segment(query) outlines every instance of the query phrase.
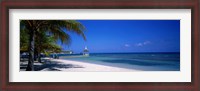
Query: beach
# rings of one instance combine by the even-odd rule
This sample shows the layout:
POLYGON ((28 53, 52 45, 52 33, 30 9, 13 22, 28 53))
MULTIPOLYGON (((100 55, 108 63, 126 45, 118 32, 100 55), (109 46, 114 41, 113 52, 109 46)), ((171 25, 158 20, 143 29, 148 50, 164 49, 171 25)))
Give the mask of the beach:
MULTIPOLYGON (((106 72, 106 71, 110 72, 131 71, 140 71, 135 69, 130 69, 115 67, 102 65, 89 63, 81 62, 79 62, 71 60, 56 59, 46 58, 44 63, 40 63, 36 62, 34 63, 35 69, 35 71, 59 71, 76 72, 82 72, 86 71, 87 72, 94 71, 98 71, 102 72, 100 71, 106 72)), ((27 64, 26 60, 25 62, 20 62, 20 71, 25 71, 25 68, 27 64)))
POLYGON ((74 72, 79 71, 83 72, 94 71, 107 71, 111 72, 120 71, 126 71, 130 72, 135 71, 180 71, 180 21, 178 20, 36 20, 38 21, 30 20, 21 20, 20 25, 20 71, 24 71, 25 69, 28 71, 72 71, 74 72), (38 59, 46 60, 40 63, 38 59), (26 60, 21 61, 21 59, 26 58, 26 60), (38 32, 34 32, 36 28, 38 32), (85 30, 91 30, 87 32, 87 34, 85 30), (140 36, 132 36, 136 34, 140 36), (73 43, 72 43, 71 38, 73 38, 73 43), (160 25, 158 28, 156 24, 160 25), (171 24, 170 28, 168 24, 171 24), (103 25, 100 28, 99 25, 103 25), (161 33, 160 30, 164 30, 161 33), (89 41, 86 42, 87 38, 89 41), (85 33, 88 35, 86 37, 85 33), (136 31, 139 29, 140 31, 136 31), (34 64, 32 63, 34 60, 34 64))
MULTIPOLYGON (((179 53, 102 53, 100 54, 90 54, 90 56, 76 55, 60 55, 59 59, 54 59, 50 57, 43 57, 42 59, 42 63, 35 61, 34 64, 35 71, 65 71, 74 72, 79 71, 77 72, 99 71, 106 72, 104 71, 113 72, 118 72, 122 71, 124 72, 129 71, 127 72, 138 71, 180 71, 180 66, 179 53)), ((23 61, 20 62, 20 70, 22 71, 26 69, 28 62, 27 60, 23 61)))

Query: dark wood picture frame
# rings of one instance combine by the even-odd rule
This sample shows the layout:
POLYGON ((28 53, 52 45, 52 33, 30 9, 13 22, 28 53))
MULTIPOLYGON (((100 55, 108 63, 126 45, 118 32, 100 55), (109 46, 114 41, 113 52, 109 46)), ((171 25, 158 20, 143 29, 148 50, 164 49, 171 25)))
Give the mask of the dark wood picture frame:
POLYGON ((0 34, 1 40, 0 44, 1 52, 0 57, 1 61, 0 66, 1 70, 1 75, 0 82, 2 91, 17 91, 15 90, 24 91, 39 90, 41 91, 52 90, 56 91, 61 90, 87 90, 85 91, 92 90, 120 90, 143 91, 200 91, 200 78, 199 45, 199 30, 200 22, 199 18, 200 14, 200 1, 198 0, 94 0, 96 1, 90 0, 51 0, 49 1, 45 0, 41 1, 37 0, 32 1, 20 0, 19 1, 13 0, 2 0, 1 3, 1 30, 0 34), (135 82, 97 82, 66 82, 64 83, 54 82, 46 83, 48 82, 41 83, 37 82, 35 83, 19 82, 21 83, 15 82, 9 82, 9 9, 191 9, 192 11, 192 60, 192 82, 135 82))

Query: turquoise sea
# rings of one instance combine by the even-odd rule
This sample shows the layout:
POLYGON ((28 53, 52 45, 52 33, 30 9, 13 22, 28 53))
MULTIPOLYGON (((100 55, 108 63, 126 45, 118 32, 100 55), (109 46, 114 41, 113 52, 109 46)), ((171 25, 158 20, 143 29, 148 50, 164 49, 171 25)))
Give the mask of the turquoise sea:
POLYGON ((180 53, 178 52, 161 52, 157 53, 90 53, 90 56, 87 57, 83 56, 79 56, 75 54, 73 55, 60 55, 61 60, 62 59, 66 59, 75 61, 91 63, 103 65, 118 67, 122 68, 135 69, 145 71, 180 71, 180 53))

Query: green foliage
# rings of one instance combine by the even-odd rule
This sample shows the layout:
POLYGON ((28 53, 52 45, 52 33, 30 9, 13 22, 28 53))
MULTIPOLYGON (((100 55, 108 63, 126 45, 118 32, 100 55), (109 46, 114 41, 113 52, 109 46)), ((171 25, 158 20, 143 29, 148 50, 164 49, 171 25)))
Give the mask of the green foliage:
POLYGON ((28 65, 26 71, 34 70, 33 63, 34 60, 33 55, 35 55, 34 51, 35 52, 39 54, 41 53, 41 52, 46 54, 47 55, 50 53, 54 52, 58 52, 57 53, 61 51, 61 47, 56 44, 56 41, 60 40, 63 43, 68 45, 72 42, 69 34, 68 36, 67 31, 71 32, 73 32, 81 36, 86 40, 86 38, 84 34, 85 28, 82 24, 74 20, 20 20, 20 50, 28 50, 30 55, 28 65), (63 30, 68 30, 66 31, 63 30), (64 28, 66 29, 63 29, 64 28))
POLYGON ((73 32, 81 36, 86 40, 86 38, 84 34, 85 28, 80 22, 73 20, 21 20, 20 23, 20 50, 22 51, 26 51, 28 50, 29 38, 29 31, 33 30, 32 29, 32 27, 35 27, 37 29, 35 39, 35 50, 48 54, 54 52, 61 52, 61 47, 55 43, 59 40, 64 44, 68 45, 71 43, 71 39, 69 34, 66 33, 69 32, 73 32), (68 31, 63 31, 66 30, 68 31))
POLYGON ((28 51, 28 46, 29 40, 28 42, 29 39, 28 30, 24 29, 21 29, 20 32, 20 51, 28 51))

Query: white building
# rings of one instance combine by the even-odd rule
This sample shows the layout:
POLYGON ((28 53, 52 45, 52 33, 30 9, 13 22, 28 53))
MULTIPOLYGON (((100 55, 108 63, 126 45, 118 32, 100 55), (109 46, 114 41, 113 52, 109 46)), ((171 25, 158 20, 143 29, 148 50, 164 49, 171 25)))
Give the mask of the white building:
POLYGON ((89 51, 87 47, 87 45, 83 51, 83 55, 85 56, 89 56, 89 51))

